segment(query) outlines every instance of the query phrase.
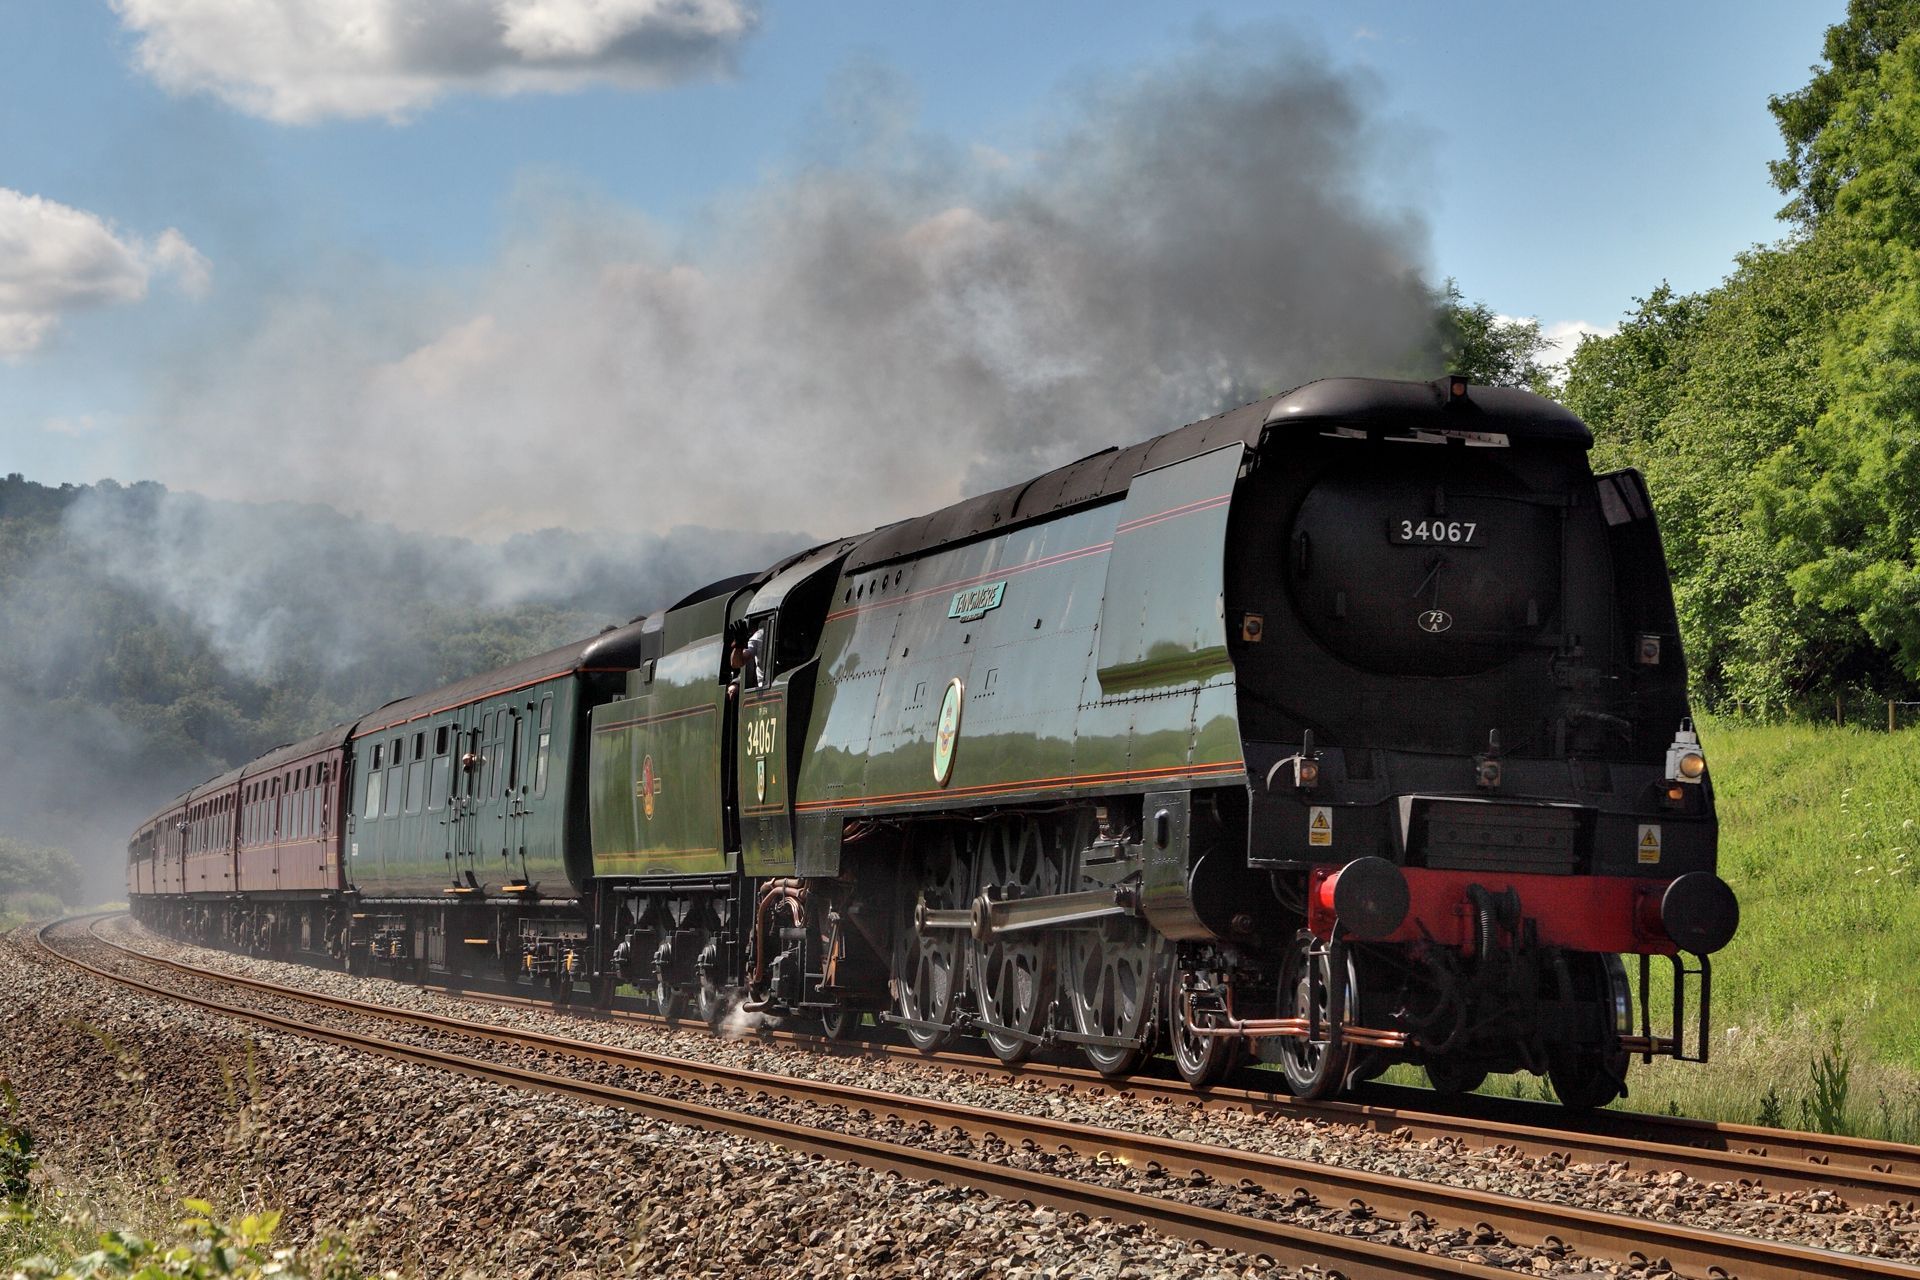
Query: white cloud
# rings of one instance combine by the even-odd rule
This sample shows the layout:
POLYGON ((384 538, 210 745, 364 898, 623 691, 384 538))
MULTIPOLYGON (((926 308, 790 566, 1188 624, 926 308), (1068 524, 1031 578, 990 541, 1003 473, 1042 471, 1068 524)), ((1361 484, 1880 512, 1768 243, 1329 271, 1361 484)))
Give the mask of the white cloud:
POLYGON ((171 92, 211 92, 244 112, 284 123, 307 123, 330 117, 402 117, 457 89, 500 94, 534 91, 563 92, 600 84, 652 89, 725 70, 733 51, 757 24, 752 0, 344 0, 111 0, 124 25, 139 37, 135 58, 145 72, 171 92))
POLYGON ((17 360, 41 346, 68 313, 143 300, 155 272, 173 274, 190 297, 203 294, 210 278, 210 264, 177 229, 168 228, 150 245, 136 237, 123 236, 97 215, 39 197, 0 187, 0 359, 17 360))
POLYGON ((167 228, 155 241, 150 257, 155 268, 173 274, 180 289, 191 298, 203 298, 211 284, 211 263, 177 229, 167 228))
POLYGON ((1583 320, 1565 320, 1542 325, 1542 335, 1550 345, 1543 355, 1549 363, 1562 363, 1572 356, 1583 336, 1609 337, 1618 332, 1618 325, 1597 326, 1583 320))
POLYGON ((42 430, 48 433, 74 439, 81 439, 95 434, 100 428, 100 423, 93 414, 84 414, 73 417, 55 417, 44 420, 42 424, 42 430))

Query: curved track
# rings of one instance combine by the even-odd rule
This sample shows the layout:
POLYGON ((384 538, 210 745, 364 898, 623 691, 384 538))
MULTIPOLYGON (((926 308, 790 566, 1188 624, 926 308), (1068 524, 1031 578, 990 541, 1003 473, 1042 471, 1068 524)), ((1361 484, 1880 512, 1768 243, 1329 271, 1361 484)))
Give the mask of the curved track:
MULTIPOLYGON (((1740 1181, 1774 1190, 1824 1190, 1877 1200, 1920 1197, 1920 1147, 1864 1138, 1611 1110, 1577 1115, 1556 1104, 1470 1095, 1449 1099, 1451 1111, 1430 1110, 1437 1095, 1411 1086, 1363 1085, 1356 1101, 1304 1101, 1275 1090, 1272 1072, 1242 1069, 1231 1085, 1197 1090, 1175 1077, 1143 1074, 1116 1081, 1086 1069, 1032 1061, 1008 1066, 989 1054, 950 1050, 931 1058, 909 1046, 876 1039, 849 1041, 788 1029, 756 1029, 758 1039, 827 1054, 927 1062, 1012 1082, 1027 1080, 1098 1096, 1116 1096, 1150 1103, 1237 1110, 1409 1135, 1419 1141, 1448 1137, 1472 1147, 1499 1146, 1534 1156, 1584 1163, 1617 1161, 1632 1169, 1679 1171, 1704 1181, 1740 1181)), ((702 1024, 626 1009, 598 1010, 476 989, 413 983, 455 999, 551 1012, 557 1009, 585 1020, 694 1028, 702 1024)))
MULTIPOLYGON (((1510 1271, 1028 1169, 690 1101, 486 1057, 496 1049, 532 1056, 544 1066, 565 1062, 606 1064, 749 1099, 769 1097, 899 1120, 927 1132, 960 1132, 985 1142, 1152 1170, 1229 1188, 1256 1187, 1294 1200, 1349 1205, 1349 1213, 1500 1235, 1511 1241, 1628 1265, 1655 1257, 1692 1276, 1920 1277, 1915 1266, 1261 1154, 762 1073, 324 995, 165 960, 90 934, 85 943, 112 948, 117 962, 156 966, 206 982, 317 1010, 453 1038, 461 1048, 429 1046, 199 996, 96 964, 60 950, 48 925, 40 937, 51 954, 107 980, 265 1027, 523 1088, 574 1097, 925 1180, 971 1186, 1003 1196, 1146 1225, 1165 1234, 1225 1246, 1292 1264, 1337 1268, 1345 1276, 1511 1276, 1510 1271)), ((1908 1179, 1910 1175, 1800 1165, 1798 1173, 1838 1174, 1862 1189, 1873 1179, 1908 1179)), ((1660 1163, 1674 1169, 1701 1157, 1667 1147, 1660 1163)), ((1353 1107, 1370 1126, 1386 1122, 1388 1111, 1353 1107)), ((1785 1163, 1772 1156, 1743 1156, 1775 1167, 1785 1163)), ((1392 1112, 1396 1128, 1407 1127, 1406 1113, 1392 1112)))

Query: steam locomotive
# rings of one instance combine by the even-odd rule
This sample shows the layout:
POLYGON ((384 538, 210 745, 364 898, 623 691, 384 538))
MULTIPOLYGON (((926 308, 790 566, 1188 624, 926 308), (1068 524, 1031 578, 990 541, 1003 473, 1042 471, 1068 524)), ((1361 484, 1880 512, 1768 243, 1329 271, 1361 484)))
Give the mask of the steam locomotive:
POLYGON ((1683 656, 1653 508, 1636 472, 1592 473, 1588 428, 1557 404, 1513 388, 1342 378, 1322 380, 914 519, 820 545, 582 642, 395 703, 215 778, 151 815, 128 846, 133 912, 155 928, 269 954, 321 953, 364 971, 498 978, 605 1001, 627 986, 665 1015, 718 1021, 734 1009, 809 1020, 840 1037, 872 1015, 930 1054, 973 1036, 1006 1061, 1065 1050, 1118 1077, 1164 1051, 1195 1085, 1217 1081, 1249 1052, 1276 1064, 1295 1095, 1330 1096, 1399 1061, 1421 1064, 1441 1091, 1471 1090, 1490 1072, 1537 1071, 1572 1108, 1622 1096, 1630 1057, 1706 1058, 1712 954, 1732 940, 1739 908, 1718 876, 1712 781, 1689 716, 1683 656), (1656 958, 1672 990, 1657 1031, 1650 998, 1656 958))

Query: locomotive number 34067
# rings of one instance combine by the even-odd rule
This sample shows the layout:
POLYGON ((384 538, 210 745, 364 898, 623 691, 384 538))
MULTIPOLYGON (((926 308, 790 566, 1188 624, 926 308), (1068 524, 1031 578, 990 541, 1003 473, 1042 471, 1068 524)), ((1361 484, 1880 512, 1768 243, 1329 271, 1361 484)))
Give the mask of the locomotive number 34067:
POLYGON ((1479 546, 1477 521, 1448 521, 1435 519, 1389 521, 1390 541, 1403 544, 1479 546))

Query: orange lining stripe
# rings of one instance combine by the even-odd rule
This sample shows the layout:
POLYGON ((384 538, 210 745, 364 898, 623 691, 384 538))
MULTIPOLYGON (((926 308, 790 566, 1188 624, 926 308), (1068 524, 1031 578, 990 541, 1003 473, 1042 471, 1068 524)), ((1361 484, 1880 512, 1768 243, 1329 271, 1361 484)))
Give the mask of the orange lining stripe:
POLYGON ((956 589, 998 579, 1003 579, 1042 568, 1048 568, 1109 550, 1113 545, 1111 540, 1018 565, 991 570, 971 577, 952 581, 909 593, 893 599, 852 606, 828 615, 830 621, 877 609, 895 607, 950 593, 956 589))
MULTIPOLYGON (((829 614, 827 620, 833 621, 874 609, 902 605, 969 586, 1061 563, 1111 549, 1113 542, 1109 540, 1073 551, 1060 553, 1024 564, 986 571, 971 577, 951 581, 910 593, 892 600, 852 606, 829 614)), ((1233 494, 1229 493, 1198 500, 1129 521, 1117 527, 1116 534, 1135 530, 1165 520, 1214 508, 1229 503, 1233 494)))
POLYGON ((713 704, 703 704, 698 706, 661 713, 657 715, 613 722, 594 726, 593 732, 597 734, 626 728, 656 724, 703 714, 712 714, 717 710, 713 704))
POLYGON ((1199 764, 1170 766, 1148 769, 1027 780, 1016 784, 998 783, 955 788, 940 788, 875 796, 848 797, 802 802, 794 807, 800 811, 828 810, 879 804, 892 804, 945 796, 972 798, 1132 780, 1148 780, 1182 775, 1199 776, 1244 772, 1244 761, 1220 761, 1199 764))
POLYGON ((1230 493, 1199 501, 1163 512, 1135 519, 1117 527, 1116 534, 1127 533, 1177 517, 1223 506, 1232 500, 1230 493))

